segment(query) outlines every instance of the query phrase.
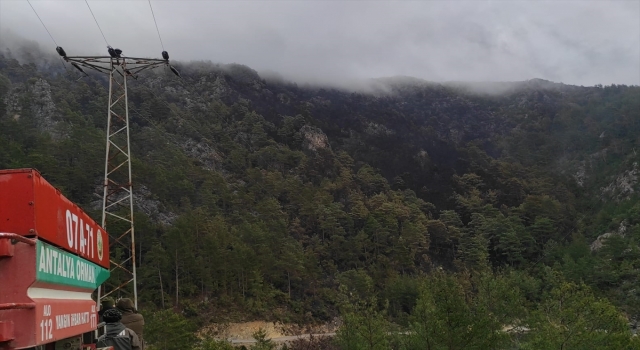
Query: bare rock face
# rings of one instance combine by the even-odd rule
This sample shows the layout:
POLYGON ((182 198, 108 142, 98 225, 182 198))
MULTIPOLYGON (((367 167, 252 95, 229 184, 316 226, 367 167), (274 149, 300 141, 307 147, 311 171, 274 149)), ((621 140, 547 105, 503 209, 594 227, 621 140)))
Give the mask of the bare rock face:
POLYGON ((577 171, 576 172, 573 176, 576 182, 579 187, 584 187, 584 184, 587 177, 586 170, 585 162, 583 161, 578 167, 577 171))
POLYGON ((134 188, 133 197, 136 208, 144 213, 152 219, 156 220, 164 225, 171 225, 177 218, 179 216, 167 210, 161 202, 153 198, 151 191, 143 185, 139 185, 134 188))
POLYGON ((20 120, 22 112, 22 107, 20 103, 20 94, 18 89, 14 89, 7 94, 4 100, 6 107, 6 115, 12 118, 16 121, 20 120))
POLYGON ((413 158, 419 164, 422 169, 426 168, 431 162, 429 155, 425 150, 421 149, 413 158))
POLYGON ((387 136, 394 135, 396 132, 393 130, 388 128, 384 125, 375 123, 370 121, 364 131, 367 134, 371 136, 387 136))
POLYGON ((44 130, 51 129, 55 126, 56 122, 54 121, 56 112, 56 108, 51 95, 51 88, 48 82, 42 79, 37 79, 35 83, 31 86, 30 91, 34 99, 32 105, 32 109, 40 125, 44 130))
POLYGON ((635 187, 638 182, 638 176, 639 172, 638 167, 638 163, 634 161, 632 169, 626 171, 614 178, 612 182, 607 186, 601 188, 601 198, 604 200, 611 199, 617 202, 630 198, 635 192, 635 187))
POLYGON ((210 88, 210 90, 212 93, 212 97, 215 98, 220 98, 226 95, 231 89, 226 81, 223 77, 219 76, 217 76, 215 80, 212 84, 210 88))
MULTIPOLYGON (((164 225, 169 226, 177 219, 178 215, 168 210, 160 201, 155 198, 151 192, 145 185, 140 184, 138 185, 134 185, 133 192, 133 202, 136 210, 138 210, 142 212, 152 219, 164 225)), ((103 205, 102 196, 102 185, 97 185, 95 190, 96 196, 96 200, 90 203, 91 208, 95 210, 101 210, 103 205)), ((121 196, 114 199, 115 201, 123 198, 124 194, 121 196)))
MULTIPOLYGON (((606 161, 607 157, 610 152, 609 148, 604 148, 596 152, 588 155, 585 160, 578 162, 576 166, 571 167, 565 163, 564 169, 571 168, 572 176, 576 182, 579 187, 588 187, 587 183, 592 177, 594 173, 594 167, 599 164, 606 161)), ((614 183, 609 189, 609 191, 614 191, 616 186, 614 183)), ((605 199, 606 196, 603 196, 603 199, 605 199)), ((563 168, 562 164, 560 168, 563 168)), ((601 188, 602 191, 605 188, 601 188)), ((607 199, 613 199, 611 198, 606 198, 607 199)))
POLYGON ((309 125, 305 125, 300 129, 300 133, 303 137, 303 148, 312 151, 316 152, 321 149, 325 149, 326 148, 331 149, 327 136, 323 133, 321 129, 309 125))
POLYGON ((222 162, 222 157, 209 145, 203 142, 197 142, 193 139, 189 139, 184 142, 179 144, 182 149, 188 156, 198 160, 204 169, 212 171, 216 170, 216 163, 222 162))
POLYGON ((590 245, 591 251, 597 251, 602 248, 603 245, 606 240, 610 237, 617 235, 623 237, 625 236, 625 233, 627 229, 627 225, 626 221, 622 221, 624 222, 621 222, 619 227, 617 231, 608 232, 601 235, 597 237, 597 239, 590 245))
POLYGON ((56 140, 66 137, 67 134, 61 124, 57 109, 52 97, 50 84, 44 79, 39 78, 34 81, 23 86, 18 87, 9 92, 5 99, 6 109, 7 115, 18 122, 24 115, 22 100, 25 98, 29 98, 30 111, 36 123, 38 130, 50 134, 53 139, 56 140))

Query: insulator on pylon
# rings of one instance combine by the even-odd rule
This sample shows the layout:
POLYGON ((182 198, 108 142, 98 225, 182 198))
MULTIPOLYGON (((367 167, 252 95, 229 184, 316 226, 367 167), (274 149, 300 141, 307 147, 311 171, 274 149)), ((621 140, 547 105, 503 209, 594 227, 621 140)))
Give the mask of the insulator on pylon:
POLYGON ((114 50, 117 56, 117 57, 121 57, 122 50, 121 50, 117 48, 114 50))
POLYGON ((169 60, 169 55, 167 51, 162 51, 162 55, 163 59, 168 60, 169 60))
POLYGON ((180 78, 181 78, 181 76, 179 72, 172 66, 169 66, 170 70, 177 76, 180 78))
POLYGON ((67 56, 66 53, 62 47, 58 46, 57 48, 56 46, 56 51, 58 52, 61 57, 65 57, 67 56))
POLYGON ((115 58, 118 57, 115 51, 111 46, 107 46, 108 50, 108 54, 109 53, 111 57, 115 58))

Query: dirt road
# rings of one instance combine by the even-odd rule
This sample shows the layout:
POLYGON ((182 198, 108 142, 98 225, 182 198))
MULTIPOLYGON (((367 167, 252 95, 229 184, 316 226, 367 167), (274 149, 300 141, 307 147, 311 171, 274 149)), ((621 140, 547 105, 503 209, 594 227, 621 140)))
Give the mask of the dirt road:
MULTIPOLYGON (((299 339, 307 339, 311 337, 311 336, 316 337, 332 337, 336 335, 336 333, 322 333, 320 334, 307 334, 291 336, 287 336, 277 337, 271 338, 272 341, 279 344, 290 342, 299 339)), ((228 341, 233 345, 251 345, 256 343, 256 340, 252 338, 250 339, 239 339, 229 338, 228 341)))

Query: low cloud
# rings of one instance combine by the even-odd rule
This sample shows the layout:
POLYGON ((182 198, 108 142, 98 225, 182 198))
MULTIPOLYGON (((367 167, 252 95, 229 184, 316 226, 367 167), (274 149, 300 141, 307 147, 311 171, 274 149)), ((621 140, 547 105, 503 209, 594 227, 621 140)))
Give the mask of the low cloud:
MULTIPOLYGON (((494 1, 390 1, 386 2, 334 1, 152 1, 164 46, 174 59, 185 62, 195 60, 244 64, 259 72, 275 72, 282 77, 300 83, 345 85, 372 78, 396 76, 409 76, 430 81, 516 81, 537 78, 577 85, 612 84, 640 84, 640 2, 636 1, 494 1)), ((94 0, 89 2, 109 44, 122 49, 126 55, 159 57, 162 50, 148 4, 144 1, 115 2, 94 0)), ((31 1, 58 43, 70 54, 106 54, 106 44, 86 5, 80 1, 31 1)), ((0 6, 0 29, 8 29, 53 51, 55 46, 27 3, 22 1, 1 1, 0 6)), ((6 40, 2 33, 0 45, 6 40)))

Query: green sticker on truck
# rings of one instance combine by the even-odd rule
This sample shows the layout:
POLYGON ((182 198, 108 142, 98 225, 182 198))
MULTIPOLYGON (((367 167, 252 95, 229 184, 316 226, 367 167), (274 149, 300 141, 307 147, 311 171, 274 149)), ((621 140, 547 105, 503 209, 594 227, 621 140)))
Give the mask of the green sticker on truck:
POLYGON ((108 279, 110 274, 108 270, 101 267, 89 261, 53 246, 38 240, 37 243, 37 269, 36 280, 53 284, 62 285, 85 289, 94 290, 108 279))

